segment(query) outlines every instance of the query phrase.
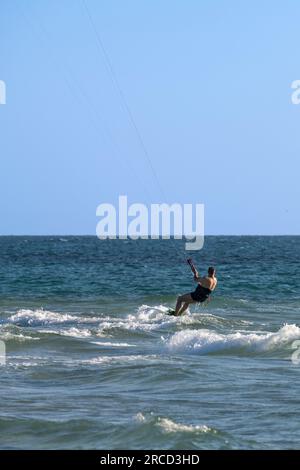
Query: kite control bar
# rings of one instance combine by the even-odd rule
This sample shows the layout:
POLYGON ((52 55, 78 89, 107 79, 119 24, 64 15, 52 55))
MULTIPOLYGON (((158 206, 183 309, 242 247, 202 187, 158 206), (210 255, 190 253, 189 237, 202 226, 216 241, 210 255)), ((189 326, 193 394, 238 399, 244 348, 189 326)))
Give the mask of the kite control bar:
POLYGON ((197 277, 197 273, 198 274, 196 269, 191 258, 189 258, 188 260, 187 258, 187 263, 188 263, 195 277, 196 275, 197 277))

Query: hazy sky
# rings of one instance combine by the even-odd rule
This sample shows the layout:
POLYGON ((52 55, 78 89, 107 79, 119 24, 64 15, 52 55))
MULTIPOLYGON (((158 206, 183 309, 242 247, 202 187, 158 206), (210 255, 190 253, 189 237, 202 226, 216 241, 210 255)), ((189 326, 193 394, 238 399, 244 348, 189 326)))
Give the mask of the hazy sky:
POLYGON ((291 103, 291 82, 300 78, 299 44, 300 40, 300 5, 299 1, 164 0, 86 0, 92 19, 101 38, 158 178, 158 185, 114 84, 82 0, 0 0, 0 79, 6 82, 8 104, 0 106, 0 234, 94 234, 97 221, 94 211, 101 202, 116 202, 119 194, 128 194, 129 202, 154 203, 160 202, 205 203, 206 234, 300 234, 299 205, 300 107, 291 103))

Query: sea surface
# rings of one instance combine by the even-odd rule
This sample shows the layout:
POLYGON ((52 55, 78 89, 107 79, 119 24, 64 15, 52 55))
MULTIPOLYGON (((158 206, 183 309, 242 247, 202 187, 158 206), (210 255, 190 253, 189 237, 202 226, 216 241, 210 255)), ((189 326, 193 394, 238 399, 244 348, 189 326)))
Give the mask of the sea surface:
POLYGON ((300 350, 300 300, 300 237, 206 237, 204 248, 198 252, 185 253, 183 240, 99 240, 95 237, 0 237, 0 336, 6 347, 6 365, 0 365, 0 449, 300 449, 300 350), (216 265, 219 284, 211 301, 205 305, 193 305, 187 315, 177 318, 167 315, 167 309, 174 306, 177 295, 194 290, 195 284, 185 258, 191 254, 200 273, 204 273, 209 265, 216 265))

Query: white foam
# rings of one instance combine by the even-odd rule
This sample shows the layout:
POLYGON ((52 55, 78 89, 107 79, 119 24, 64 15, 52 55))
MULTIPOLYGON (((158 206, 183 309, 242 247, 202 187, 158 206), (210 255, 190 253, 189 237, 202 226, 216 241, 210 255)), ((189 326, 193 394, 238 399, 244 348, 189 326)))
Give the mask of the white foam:
POLYGON ((96 321, 99 321, 99 318, 92 317, 90 318, 86 317, 82 317, 69 314, 65 314, 49 311, 41 309, 34 310, 26 309, 21 309, 15 314, 8 318, 8 322, 16 324, 23 326, 36 326, 54 324, 71 322, 88 323, 96 321))
POLYGON ((52 330, 39 330, 39 333, 52 334, 53 334, 61 336, 65 336, 77 338, 81 338, 90 337, 92 334, 90 330, 86 329, 79 329, 75 327, 73 327, 68 329, 52 330))
POLYGON ((15 369, 20 368, 18 367, 25 368, 34 367, 44 365, 46 364, 45 358, 38 356, 15 356, 9 355, 6 362, 6 366, 8 366, 15 369))
POLYGON ((228 324, 232 325, 234 323, 239 324, 248 324, 251 323, 243 320, 237 321, 210 314, 195 314, 191 315, 187 314, 179 316, 168 315, 169 308, 163 305, 150 306, 146 305, 142 305, 138 309, 136 313, 127 315, 124 319, 116 317, 117 318, 110 317, 105 319, 105 321, 102 320, 99 326, 98 334, 101 335, 105 334, 108 335, 110 330, 119 329, 134 331, 139 331, 150 332, 173 325, 192 325, 196 324, 203 325, 219 325, 228 324))
POLYGON ((178 318, 181 324, 188 325, 198 324, 200 325, 223 326, 233 326, 250 325, 253 323, 246 320, 242 320, 229 318, 225 318, 221 316, 205 313, 194 313, 191 315, 183 315, 178 318))
POLYGON ((92 335, 91 331, 87 329, 80 329, 73 327, 67 330, 61 330, 60 334, 65 335, 63 336, 68 336, 77 338, 81 338, 88 337, 92 335))
MULTIPOLYGON (((167 316, 168 308, 160 305, 151 307, 146 305, 142 305, 135 314, 128 314, 125 318, 105 316, 107 317, 92 317, 75 315, 67 313, 54 312, 49 310, 38 309, 34 310, 28 309, 20 309, 17 313, 13 314, 7 319, 7 323, 15 324, 19 326, 31 326, 33 327, 55 325, 71 323, 81 324, 93 323, 98 329, 96 335, 102 337, 109 336, 110 330, 119 329, 130 331, 151 331, 162 327, 171 323, 175 323, 180 320, 175 317, 167 316)), ((77 328, 72 328, 68 330, 51 331, 55 333, 62 335, 78 337, 86 336, 87 337, 93 334, 88 330, 80 330, 77 328)))
POLYGON ((8 366, 12 368, 16 369, 20 367, 21 368, 26 368, 39 366, 40 364, 36 362, 32 362, 28 361, 30 362, 15 362, 17 363, 10 362, 6 362, 6 366, 8 366))
POLYGON ((176 422, 168 418, 159 417, 155 416, 152 412, 147 416, 140 412, 135 415, 135 420, 140 423, 152 423, 156 426, 160 427, 164 432, 169 433, 183 432, 188 433, 206 433, 211 432, 216 433, 215 430, 205 425, 189 425, 180 423, 176 423, 176 422))
POLYGON ((159 356, 153 355, 121 355, 117 356, 100 356, 80 361, 81 364, 93 365, 96 364, 110 364, 118 363, 141 362, 148 362, 157 361, 158 357, 159 356))
POLYGON ((168 313, 169 309, 169 308, 162 305, 154 306, 141 305, 138 309, 136 317, 140 322, 153 323, 155 323, 159 321, 166 320, 166 314, 168 313))
POLYGON ((9 341, 17 341, 21 342, 38 340, 41 338, 35 337, 33 337, 21 334, 16 334, 9 332, 0 332, 0 339, 6 342, 9 341))
POLYGON ((101 336, 105 333, 109 332, 111 330, 120 329, 132 331, 150 331, 156 328, 156 325, 147 324, 138 322, 135 317, 130 316, 123 320, 113 320, 102 322, 100 323, 99 328, 97 335, 101 336))
POLYGON ((98 341, 92 341, 89 343, 102 346, 117 347, 134 347, 137 345, 125 343, 113 342, 108 342, 102 341, 104 342, 98 341))
POLYGON ((141 422, 146 422, 146 417, 140 412, 138 412, 135 416, 135 421, 139 422, 143 423, 141 422))
POLYGON ((177 423, 167 418, 158 418, 158 420, 157 425, 161 427, 164 431, 168 433, 177 432, 184 432, 193 433, 198 432, 202 433, 213 432, 217 432, 205 425, 187 425, 179 423, 177 423))
POLYGON ((255 352, 260 352, 269 351, 282 348, 288 345, 296 339, 300 338, 300 328, 295 325, 285 325, 277 332, 260 333, 260 332, 246 334, 239 332, 228 334, 221 334, 214 331, 205 329, 199 330, 185 330, 175 333, 166 343, 167 348, 172 351, 194 351, 202 354, 226 350, 239 349, 255 352))
POLYGON ((176 321, 176 317, 166 316, 167 311, 168 313, 168 308, 163 306, 156 306, 150 307, 146 305, 141 305, 143 306, 139 307, 136 314, 131 314, 127 315, 124 319, 116 318, 110 318, 106 321, 102 321, 99 326, 99 330, 100 336, 104 331, 108 331, 112 329, 121 329, 135 331, 151 331, 162 327, 163 325, 172 323, 176 321))

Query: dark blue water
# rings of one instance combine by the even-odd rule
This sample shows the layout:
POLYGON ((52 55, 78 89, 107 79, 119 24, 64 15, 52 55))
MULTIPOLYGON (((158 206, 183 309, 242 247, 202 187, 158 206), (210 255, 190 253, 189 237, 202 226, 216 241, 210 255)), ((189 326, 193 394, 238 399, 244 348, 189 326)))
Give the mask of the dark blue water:
POLYGON ((195 289, 192 276, 184 260, 188 255, 184 250, 184 242, 177 240, 100 241, 94 237, 0 237, 0 336, 6 347, 6 365, 1 366, 0 386, 3 398, 0 411, 1 448, 9 449, 72 448, 120 448, 207 449, 300 448, 299 408, 300 384, 300 365, 297 360, 297 342, 300 338, 300 237, 206 237, 204 249, 191 254, 199 270, 204 273, 208 265, 216 265, 219 284, 210 303, 191 307, 189 314, 179 318, 167 316, 167 308, 173 306, 177 295, 195 289))

